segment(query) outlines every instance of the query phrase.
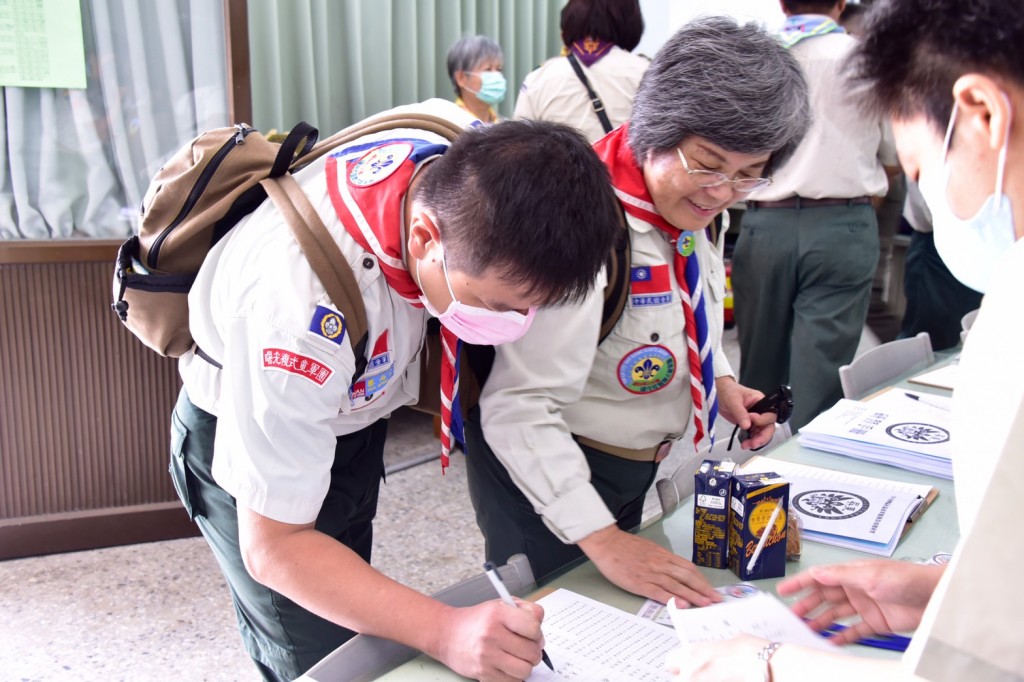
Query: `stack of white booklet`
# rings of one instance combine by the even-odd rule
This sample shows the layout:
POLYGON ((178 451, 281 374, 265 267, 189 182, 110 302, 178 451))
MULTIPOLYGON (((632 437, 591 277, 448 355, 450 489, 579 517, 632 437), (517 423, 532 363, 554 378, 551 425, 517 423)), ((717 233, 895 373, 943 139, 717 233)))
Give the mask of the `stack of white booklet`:
POLYGON ((790 482, 790 509, 799 516, 803 526, 802 539, 892 557, 909 520, 916 520, 937 496, 939 490, 928 485, 912 484, 852 474, 764 457, 754 457, 741 468, 743 473, 775 471, 790 482))
POLYGON ((919 472, 952 479, 951 454, 949 444, 950 398, 893 388, 866 402, 842 400, 799 430, 800 445, 919 472))

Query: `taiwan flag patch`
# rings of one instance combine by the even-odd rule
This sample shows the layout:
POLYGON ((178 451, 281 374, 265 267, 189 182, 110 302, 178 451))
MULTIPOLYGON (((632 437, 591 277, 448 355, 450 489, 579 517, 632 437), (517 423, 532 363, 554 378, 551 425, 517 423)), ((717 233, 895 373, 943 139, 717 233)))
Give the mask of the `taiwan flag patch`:
POLYGON ((630 307, 646 307, 666 305, 672 303, 673 299, 669 267, 666 263, 661 265, 631 267, 630 276, 630 307))

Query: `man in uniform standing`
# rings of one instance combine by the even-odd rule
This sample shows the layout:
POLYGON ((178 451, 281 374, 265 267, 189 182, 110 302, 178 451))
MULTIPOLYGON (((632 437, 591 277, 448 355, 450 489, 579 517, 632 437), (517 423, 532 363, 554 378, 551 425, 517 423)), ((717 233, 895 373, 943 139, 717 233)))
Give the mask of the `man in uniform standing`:
POLYGON ((795 431, 842 397, 837 368, 853 360, 868 312, 873 277, 878 263, 879 237, 874 203, 880 204, 887 190, 887 176, 900 172, 891 135, 882 118, 863 115, 842 64, 857 42, 836 24, 846 0, 781 0, 787 19, 780 38, 802 66, 809 85, 813 120, 809 132, 787 166, 775 174, 771 186, 750 196, 733 257, 734 306, 741 351, 740 382, 767 392, 782 384, 791 384, 795 406, 790 424, 795 431))

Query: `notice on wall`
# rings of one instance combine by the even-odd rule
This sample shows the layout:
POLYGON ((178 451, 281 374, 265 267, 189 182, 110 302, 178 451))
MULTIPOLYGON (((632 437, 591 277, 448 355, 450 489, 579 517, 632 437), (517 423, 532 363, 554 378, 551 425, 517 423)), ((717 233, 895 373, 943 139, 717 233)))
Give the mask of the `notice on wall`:
POLYGON ((0 86, 55 88, 86 88, 86 75, 81 14, 79 0, 0 0, 0 86))

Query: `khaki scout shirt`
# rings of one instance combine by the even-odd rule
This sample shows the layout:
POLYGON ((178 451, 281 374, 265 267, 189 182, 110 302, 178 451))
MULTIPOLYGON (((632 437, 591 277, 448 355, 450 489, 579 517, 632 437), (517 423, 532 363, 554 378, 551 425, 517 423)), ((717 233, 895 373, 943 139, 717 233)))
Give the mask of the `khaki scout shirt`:
MULTIPOLYGON (((519 92, 514 112, 514 118, 538 119, 565 124, 580 130, 592 143, 605 135, 586 90, 565 57, 554 57, 526 76, 519 92)), ((601 99, 613 129, 627 121, 631 115, 633 98, 650 60, 615 46, 606 55, 589 67, 580 64, 594 90, 601 99)))
MULTIPOLYGON (((604 281, 599 281, 593 293, 582 304, 539 310, 528 333, 519 341, 497 347, 494 365, 481 396, 482 427, 488 444, 548 526, 562 541, 573 543, 615 522, 613 517, 590 482, 590 472, 583 452, 571 436, 575 433, 610 445, 640 449, 692 432, 690 382, 684 317, 675 276, 670 276, 672 301, 656 306, 627 306, 611 334, 597 347, 602 314, 604 281), (659 361, 663 367, 672 366, 642 389, 629 379, 630 369, 642 355, 659 361)), ((720 251, 701 232, 696 235, 696 254, 700 261, 716 376, 733 375, 721 346, 725 273, 720 251)), ((632 266, 672 265, 674 250, 665 235, 655 227, 629 215, 632 266)))

